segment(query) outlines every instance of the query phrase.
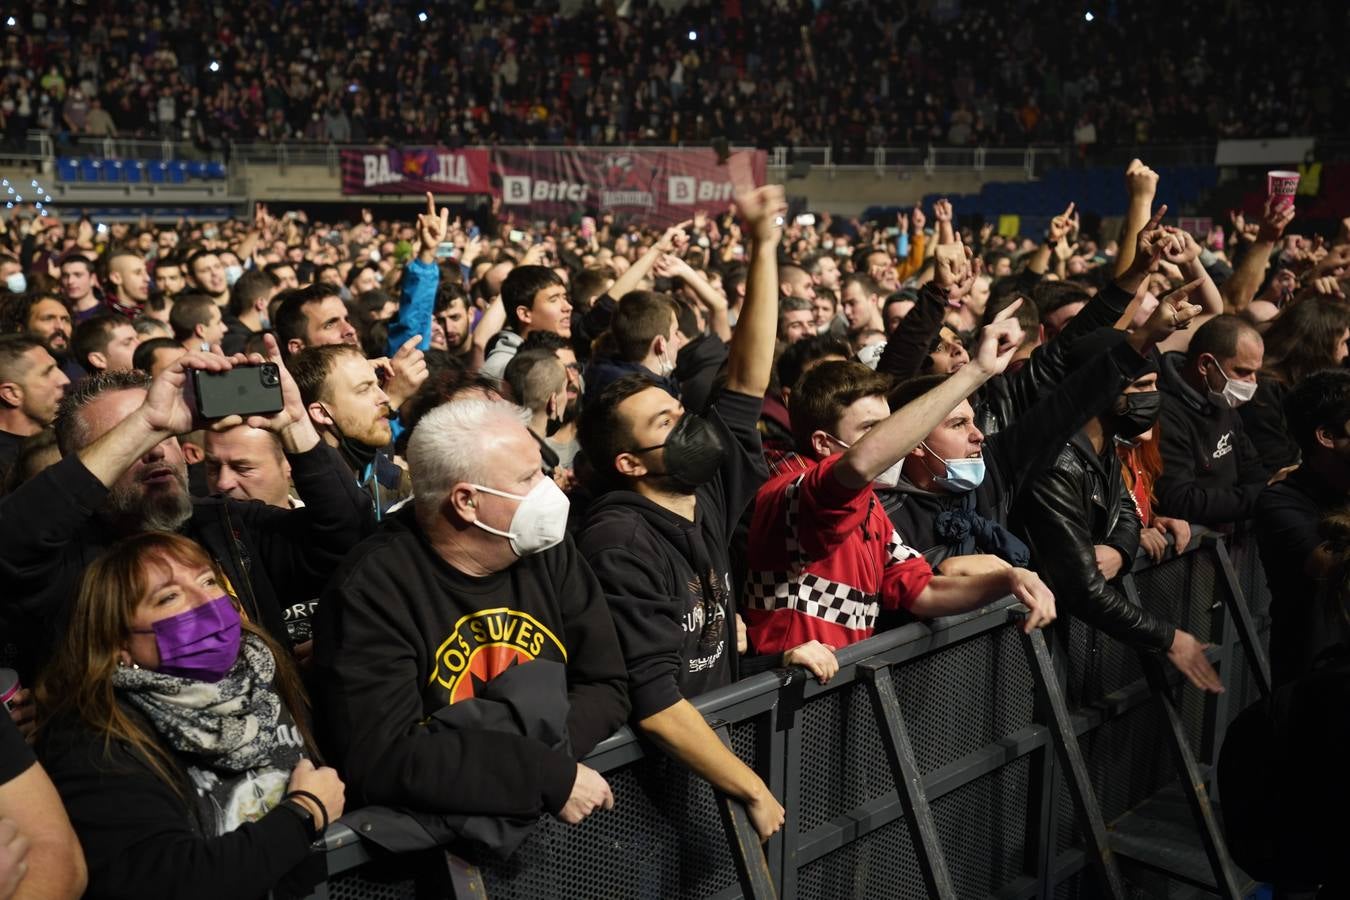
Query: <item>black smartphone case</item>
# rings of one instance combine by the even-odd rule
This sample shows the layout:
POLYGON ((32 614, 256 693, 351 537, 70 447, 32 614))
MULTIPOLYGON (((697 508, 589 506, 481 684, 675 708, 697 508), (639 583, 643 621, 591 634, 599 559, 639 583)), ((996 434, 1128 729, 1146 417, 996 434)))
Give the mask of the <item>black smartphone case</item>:
POLYGON ((274 414, 283 408, 279 371, 274 363, 238 366, 227 372, 213 373, 191 369, 196 411, 201 420, 214 420, 233 415, 248 416, 274 414))

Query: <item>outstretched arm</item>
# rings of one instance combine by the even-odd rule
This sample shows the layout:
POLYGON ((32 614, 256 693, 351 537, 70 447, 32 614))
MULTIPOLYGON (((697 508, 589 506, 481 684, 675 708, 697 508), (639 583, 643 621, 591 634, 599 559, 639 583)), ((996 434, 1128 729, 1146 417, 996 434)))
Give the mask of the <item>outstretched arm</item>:
POLYGON ((735 200, 754 238, 746 287, 746 296, 732 341, 727 366, 727 390, 762 398, 770 383, 778 313, 777 308, 778 286, 776 250, 781 237, 781 222, 788 208, 782 186, 770 185, 740 194, 735 200))

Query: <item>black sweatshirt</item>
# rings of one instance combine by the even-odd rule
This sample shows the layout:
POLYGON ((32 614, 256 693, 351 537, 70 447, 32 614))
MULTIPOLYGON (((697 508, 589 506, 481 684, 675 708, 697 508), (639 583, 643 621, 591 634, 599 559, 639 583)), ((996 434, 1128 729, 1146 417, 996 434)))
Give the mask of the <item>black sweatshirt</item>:
POLYGON ((640 721, 677 703, 728 683, 735 678, 736 639, 730 585, 732 535, 741 516, 767 475, 757 428, 763 399, 723 390, 705 413, 721 434, 728 453, 719 475, 696 492, 695 520, 691 522, 632 491, 613 491, 596 499, 578 543, 604 589, 627 664, 634 719, 640 721))
MULTIPOLYGON (((223 568, 249 617, 285 647, 289 645, 281 607, 317 596, 336 563, 375 526, 368 500, 355 485, 337 452, 321 443, 306 453, 288 455, 296 491, 306 507, 286 511, 258 502, 216 498, 193 498, 191 517, 179 531, 200 543, 223 568)), ((0 501, 0 615, 22 634, 21 675, 27 684, 47 658, 53 638, 63 626, 87 565, 112 543, 124 537, 95 517, 109 491, 74 454, 56 463, 0 501)))
POLYGON ((1247 435, 1236 410, 1217 406, 1185 382, 1180 370, 1184 363, 1184 354, 1170 353, 1163 356, 1158 386, 1163 400, 1158 427, 1163 468, 1155 486, 1157 513, 1212 527, 1240 521, 1251 516, 1269 475, 1247 435))
MULTIPOLYGON (((311 844, 305 822, 289 808, 276 807, 258 819, 219 836, 208 835, 197 809, 152 770, 142 756, 121 742, 108 742, 82 725, 56 721, 44 729, 38 747, 42 762, 56 787, 83 848, 89 871, 87 898, 183 898, 187 900, 244 900, 263 897, 309 855, 311 844)), ((179 764, 171 769, 187 797, 194 793, 180 759, 166 747, 169 757, 179 764)))
POLYGON ((381 804, 440 814, 527 817, 559 812, 571 793, 578 760, 625 722, 628 710, 622 654, 600 588, 570 538, 552 549, 521 559, 504 571, 480 578, 467 576, 446 563, 427 542, 409 506, 350 554, 322 596, 314 629, 318 722, 346 780, 351 805, 381 804), (523 735, 484 730, 427 728, 427 719, 450 704, 471 701, 487 682, 511 668, 538 659, 565 663, 570 755, 523 735))

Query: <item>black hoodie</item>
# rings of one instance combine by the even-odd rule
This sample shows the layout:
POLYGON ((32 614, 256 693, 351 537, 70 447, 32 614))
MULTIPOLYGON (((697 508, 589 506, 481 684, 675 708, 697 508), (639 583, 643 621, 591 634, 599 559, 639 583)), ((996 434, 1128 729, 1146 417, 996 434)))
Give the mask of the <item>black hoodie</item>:
POLYGON ((692 522, 629 490, 612 491, 601 496, 591 506, 588 522, 577 543, 605 591, 628 668, 633 720, 640 721, 679 702, 735 680, 735 612, 731 594, 731 541, 737 522, 767 475, 756 425, 763 399, 723 390, 705 413, 721 433, 728 452, 719 474, 696 492, 696 513, 692 522))
POLYGON ((1217 406, 1187 383, 1182 376, 1185 355, 1171 352, 1161 360, 1159 387, 1163 397, 1159 434, 1163 470, 1155 485, 1157 513, 1212 527, 1249 519, 1269 476, 1246 432, 1236 410, 1217 406))

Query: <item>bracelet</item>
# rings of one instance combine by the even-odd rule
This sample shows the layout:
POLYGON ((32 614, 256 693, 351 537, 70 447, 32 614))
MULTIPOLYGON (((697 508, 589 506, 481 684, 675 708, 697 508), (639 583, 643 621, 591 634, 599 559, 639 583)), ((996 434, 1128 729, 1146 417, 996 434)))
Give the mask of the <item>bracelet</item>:
POLYGON ((283 802, 294 798, 299 797, 312 801, 317 807, 322 817, 322 825, 318 827, 317 832, 321 834, 326 831, 329 824, 329 817, 327 809, 321 800, 314 794, 308 791, 296 789, 288 792, 282 798, 283 802))

